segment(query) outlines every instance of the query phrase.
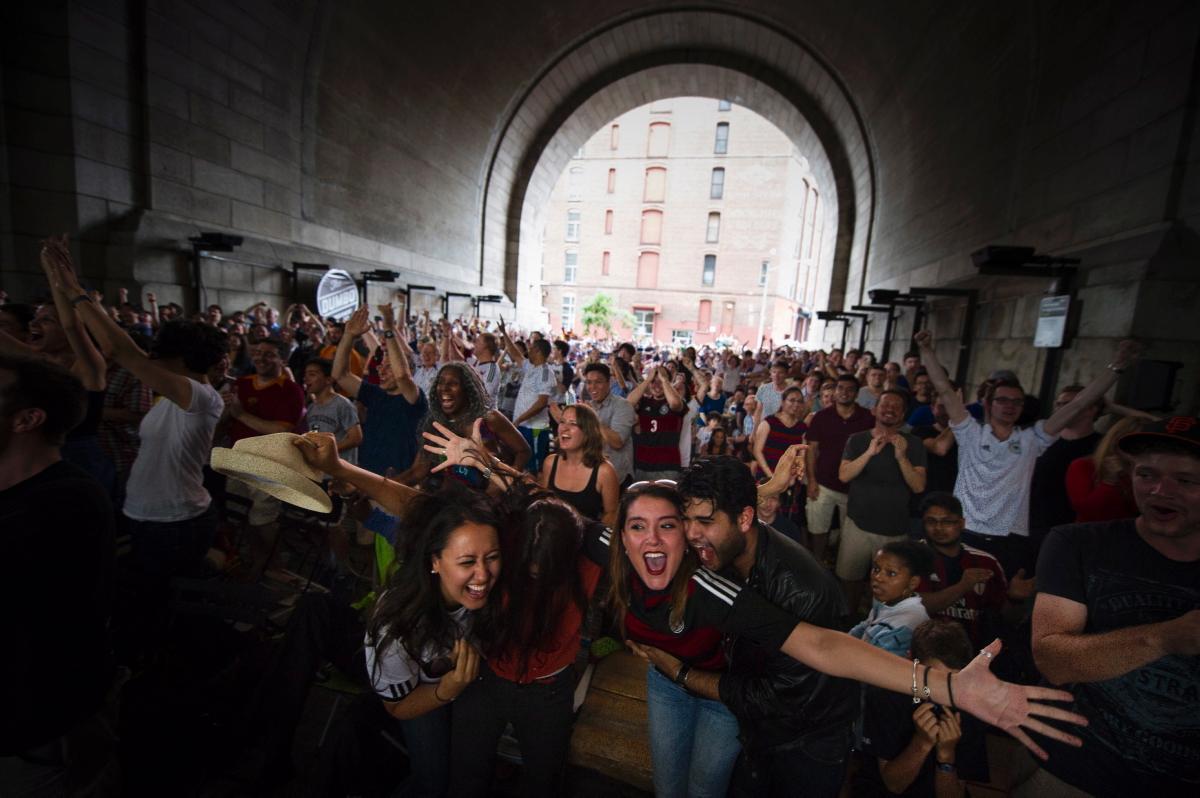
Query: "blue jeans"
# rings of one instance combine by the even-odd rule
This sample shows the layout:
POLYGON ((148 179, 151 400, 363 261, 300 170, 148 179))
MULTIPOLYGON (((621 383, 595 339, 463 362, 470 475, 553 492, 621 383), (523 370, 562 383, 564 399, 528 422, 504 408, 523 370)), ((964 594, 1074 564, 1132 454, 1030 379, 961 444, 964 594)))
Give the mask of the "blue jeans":
POLYGON ((650 745, 656 798, 724 798, 740 748, 737 720, 721 702, 700 697, 688 692, 651 667, 648 671, 647 688, 650 745))
POLYGON ((519 430, 531 448, 532 455, 526 466, 529 471, 535 474, 540 472, 541 465, 549 453, 550 435, 550 428, 539 429, 536 434, 532 428, 521 426, 519 430))

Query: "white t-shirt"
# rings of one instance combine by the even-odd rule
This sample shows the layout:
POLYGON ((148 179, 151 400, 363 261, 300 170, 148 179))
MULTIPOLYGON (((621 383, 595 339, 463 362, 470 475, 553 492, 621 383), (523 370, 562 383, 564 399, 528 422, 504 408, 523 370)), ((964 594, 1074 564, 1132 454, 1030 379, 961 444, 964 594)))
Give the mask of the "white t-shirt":
POLYGON ((486 392, 494 406, 498 406, 498 397, 503 375, 498 363, 494 361, 483 363, 473 361, 472 366, 483 382, 486 392))
POLYGON ((210 460, 213 434, 225 406, 220 395, 212 386, 187 378, 193 391, 187 411, 161 395, 139 425, 141 444, 127 483, 123 513, 134 521, 171 522, 195 518, 208 509, 211 499, 203 484, 203 468, 210 460))
POLYGON ((958 447, 958 473, 954 493, 963 505, 966 527, 975 532, 992 536, 1029 535, 1029 508, 1032 477, 1037 459, 1058 437, 1045 434, 1043 421, 1038 420, 1033 427, 1016 430, 1003 442, 995 437, 989 424, 981 424, 968 415, 963 421, 951 425, 958 447))
MULTIPOLYGON (((393 702, 401 700, 420 685, 440 682, 441 677, 449 671, 448 650, 436 650, 428 646, 421 654, 420 662, 413 658, 400 643, 392 643, 379 657, 368 636, 365 642, 365 657, 367 672, 376 693, 384 701, 393 702)), ((469 636, 472 618, 466 607, 460 607, 450 615, 461 631, 461 636, 469 636)))
POLYGON ((439 365, 430 366, 418 365, 413 372, 413 380, 416 384, 426 396, 429 401, 433 401, 431 393, 437 373, 440 367, 439 365))
MULTIPOLYGON (((557 393, 557 383, 561 370, 559 366, 546 362, 536 367, 528 360, 524 360, 522 369, 523 377, 516 400, 513 418, 517 419, 532 406, 540 395, 551 397, 557 393)), ((521 423, 520 426, 535 429, 543 429, 549 426, 548 408, 543 408, 539 413, 521 423)))

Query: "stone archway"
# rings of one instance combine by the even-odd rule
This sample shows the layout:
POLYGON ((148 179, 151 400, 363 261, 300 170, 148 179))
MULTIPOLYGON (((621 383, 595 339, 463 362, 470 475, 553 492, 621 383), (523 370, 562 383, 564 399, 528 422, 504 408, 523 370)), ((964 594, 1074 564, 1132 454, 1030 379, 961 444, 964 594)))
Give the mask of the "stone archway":
POLYGON ((686 95, 730 99, 755 111, 787 133, 811 162, 826 191, 826 225, 836 225, 836 237, 827 257, 829 308, 842 308, 849 287, 857 284, 865 272, 875 208, 875 165, 862 117, 838 78, 808 46, 768 22, 735 11, 675 10, 646 12, 620 18, 563 49, 513 103, 484 166, 480 277, 486 288, 501 290, 520 305, 529 299, 522 274, 535 265, 529 243, 538 239, 539 213, 571 155, 600 127, 625 111, 663 97, 686 95))

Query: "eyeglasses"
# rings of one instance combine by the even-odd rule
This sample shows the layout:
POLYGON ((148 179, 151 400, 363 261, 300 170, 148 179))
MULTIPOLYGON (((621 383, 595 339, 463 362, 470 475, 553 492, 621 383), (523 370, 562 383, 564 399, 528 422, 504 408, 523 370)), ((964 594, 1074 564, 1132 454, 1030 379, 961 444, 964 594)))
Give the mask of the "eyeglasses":
POLYGON ((632 491, 653 485, 665 486, 673 488, 677 488, 677 481, 669 479, 662 479, 658 480, 644 480, 633 483, 625 490, 632 491))
POLYGON ((1025 399, 1021 398, 1003 397, 995 397, 991 400, 993 404, 1004 406, 1012 406, 1019 407, 1025 405, 1025 399))

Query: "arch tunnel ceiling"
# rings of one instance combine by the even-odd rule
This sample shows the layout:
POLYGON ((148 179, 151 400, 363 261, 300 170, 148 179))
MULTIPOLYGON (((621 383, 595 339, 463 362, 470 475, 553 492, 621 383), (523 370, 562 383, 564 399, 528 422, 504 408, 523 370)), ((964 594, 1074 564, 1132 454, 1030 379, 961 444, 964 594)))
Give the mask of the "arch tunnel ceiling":
POLYGON ((611 27, 568 49, 562 57, 551 64, 521 99, 496 147, 485 182, 481 277, 485 280, 491 266, 503 264, 503 289, 512 299, 518 296, 521 272, 536 271, 541 212, 569 159, 595 132, 624 112, 659 99, 677 96, 699 96, 730 100, 762 115, 787 135, 807 159, 826 198, 827 227, 836 224, 837 239, 828 251, 832 267, 830 307, 842 306, 848 283, 862 274, 873 207, 873 171, 860 118, 834 75, 795 41, 760 23, 719 11, 649 14, 611 27))

